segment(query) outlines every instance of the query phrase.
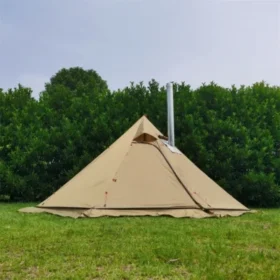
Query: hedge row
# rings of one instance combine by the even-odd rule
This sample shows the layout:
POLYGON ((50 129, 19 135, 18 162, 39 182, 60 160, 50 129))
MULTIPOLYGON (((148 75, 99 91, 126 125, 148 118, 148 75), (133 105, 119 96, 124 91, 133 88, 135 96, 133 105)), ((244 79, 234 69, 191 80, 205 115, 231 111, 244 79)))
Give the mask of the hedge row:
MULTIPOLYGON (((86 71, 81 68, 61 69, 46 85, 38 100, 32 98, 32 90, 21 86, 7 91, 0 90, 0 123, 1 127, 0 142, 0 197, 13 201, 41 201, 52 193, 84 167, 128 129, 144 113, 165 135, 167 130, 166 93, 165 88, 152 79, 146 87, 143 83, 133 84, 123 89, 113 92, 109 90, 106 82, 93 70, 86 71)), ((195 90, 183 83, 174 85, 175 126, 176 144, 192 161, 236 198, 248 206, 261 207, 280 206, 280 88, 270 86, 262 82, 249 86, 224 88, 213 83, 204 84, 195 90)))

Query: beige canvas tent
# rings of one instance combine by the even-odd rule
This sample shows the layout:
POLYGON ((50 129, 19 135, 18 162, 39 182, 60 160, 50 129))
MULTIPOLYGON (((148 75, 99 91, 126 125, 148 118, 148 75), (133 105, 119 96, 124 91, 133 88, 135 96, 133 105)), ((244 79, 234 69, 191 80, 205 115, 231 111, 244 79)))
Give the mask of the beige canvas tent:
POLYGON ((250 210, 236 200, 212 180, 174 146, 170 146, 162 134, 144 115, 126 132, 122 136, 100 155, 57 191, 44 201, 35 207, 21 209, 20 212, 44 212, 76 218, 81 217, 122 216, 142 216, 147 215, 152 216, 167 215, 175 217, 189 217, 198 218, 228 216, 238 216, 250 210))

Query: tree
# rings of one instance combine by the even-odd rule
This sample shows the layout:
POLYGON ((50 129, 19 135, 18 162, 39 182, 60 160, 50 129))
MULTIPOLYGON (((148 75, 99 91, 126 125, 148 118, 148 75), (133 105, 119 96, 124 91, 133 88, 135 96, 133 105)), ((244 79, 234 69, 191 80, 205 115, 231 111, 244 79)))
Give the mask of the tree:
MULTIPOLYGON (((166 90, 153 79, 146 86, 142 83, 137 84, 133 83, 121 90, 110 92, 105 81, 93 70, 85 70, 77 67, 60 70, 47 84, 38 101, 31 97, 32 90, 21 86, 7 91, 0 90, 0 181, 0 196, 7 196, 12 201, 36 201, 44 199, 65 183, 117 139, 144 113, 165 135, 167 131, 167 115, 166 90)), ((238 200, 249 206, 270 207, 280 205, 280 88, 270 86, 263 82, 247 86, 223 88, 213 82, 201 86, 194 90, 184 83, 174 83, 175 126, 176 146, 208 175, 217 182, 238 200)))
POLYGON ((46 91, 50 93, 50 88, 58 86, 63 87, 70 90, 73 95, 78 96, 85 95, 83 94, 89 95, 92 97, 108 91, 107 82, 102 79, 96 71, 92 70, 85 70, 80 67, 72 67, 68 69, 64 68, 59 71, 53 76, 51 78, 49 83, 46 83, 46 91))

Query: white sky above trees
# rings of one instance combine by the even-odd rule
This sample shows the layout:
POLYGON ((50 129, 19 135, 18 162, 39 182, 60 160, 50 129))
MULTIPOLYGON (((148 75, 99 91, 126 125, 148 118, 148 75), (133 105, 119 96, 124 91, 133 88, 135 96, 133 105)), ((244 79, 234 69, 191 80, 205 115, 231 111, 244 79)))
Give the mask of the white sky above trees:
POLYGON ((130 81, 146 83, 154 77, 162 85, 169 81, 185 82, 196 88, 203 82, 213 81, 224 86, 238 85, 243 84, 247 85, 263 80, 274 85, 280 85, 280 1, 196 0, 37 0, 0 0, 0 87, 5 89, 17 86, 18 82, 35 90, 33 94, 36 98, 50 77, 63 67, 81 66, 85 69, 95 69, 107 82, 112 91, 129 85, 130 81))

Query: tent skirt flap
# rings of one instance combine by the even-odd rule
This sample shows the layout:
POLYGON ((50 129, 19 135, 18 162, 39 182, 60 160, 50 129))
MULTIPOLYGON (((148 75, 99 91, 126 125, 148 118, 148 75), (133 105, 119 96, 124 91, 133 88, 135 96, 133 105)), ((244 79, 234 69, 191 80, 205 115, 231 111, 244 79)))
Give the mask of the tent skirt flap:
POLYGON ((57 208, 47 208, 31 207, 27 207, 19 210, 19 212, 26 213, 48 213, 52 214, 66 217, 79 218, 86 218, 84 217, 92 218, 108 216, 111 217, 141 216, 169 216, 177 218, 204 218, 217 217, 236 216, 240 216, 251 211, 240 211, 222 210, 218 210, 212 211, 208 213, 200 209, 137 209, 99 209, 93 209, 95 208, 84 210, 86 209, 64 208, 63 209, 57 208))

